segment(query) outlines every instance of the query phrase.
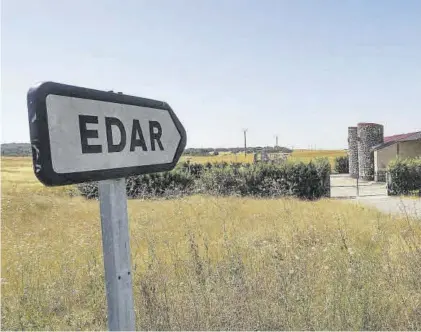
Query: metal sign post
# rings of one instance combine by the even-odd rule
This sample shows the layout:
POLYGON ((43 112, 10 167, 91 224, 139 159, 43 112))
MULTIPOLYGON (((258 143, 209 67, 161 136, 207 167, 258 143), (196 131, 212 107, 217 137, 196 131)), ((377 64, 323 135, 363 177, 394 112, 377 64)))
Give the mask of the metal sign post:
POLYGON ((99 190, 101 222, 105 275, 106 290, 108 307, 108 324, 109 330, 120 331, 131 331, 135 330, 135 319, 132 288, 131 264, 127 206, 126 187, 125 178, 105 180, 99 182, 99 190))
POLYGON ((100 208, 105 277, 108 311, 108 326, 110 330, 135 330, 135 319, 133 299, 126 188, 125 179, 128 176, 173 170, 186 146, 187 136, 184 128, 168 104, 161 101, 79 87, 52 82, 44 82, 28 91, 27 100, 29 124, 34 172, 39 181, 47 186, 59 186, 99 180, 100 208))

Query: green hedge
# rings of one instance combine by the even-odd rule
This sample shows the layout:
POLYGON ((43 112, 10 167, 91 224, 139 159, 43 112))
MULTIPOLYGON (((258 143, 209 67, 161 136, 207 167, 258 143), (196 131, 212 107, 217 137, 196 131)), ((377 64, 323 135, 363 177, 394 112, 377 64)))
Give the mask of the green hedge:
POLYGON ((335 172, 341 174, 345 174, 349 173, 349 160, 348 156, 340 156, 335 158, 334 168, 335 172))
MULTIPOLYGON (((172 197, 192 193, 195 182, 194 176, 189 173, 179 169, 168 172, 154 173, 137 176, 131 176, 126 179, 126 190, 128 198, 141 198, 164 197, 172 197)), ((82 183, 77 186, 81 195, 87 198, 98 198, 98 182, 88 182, 86 183, 82 183)))
POLYGON ((396 159, 389 163, 387 170, 389 174, 388 181, 388 191, 389 195, 402 195, 419 194, 421 191, 421 158, 414 158, 410 159, 396 159))
POLYGON ((327 160, 322 162, 321 160, 307 164, 301 163, 289 163, 281 165, 263 164, 237 168, 229 167, 224 169, 214 168, 204 174, 200 181, 204 192, 219 195, 234 195, 263 197, 276 196, 290 196, 309 199, 319 198, 323 196, 329 196, 329 184, 330 166, 327 160))
MULTIPOLYGON (((328 160, 324 158, 313 161, 308 164, 300 163, 289 163, 278 165, 260 163, 255 165, 236 163, 229 164, 223 163, 201 165, 197 164, 181 163, 171 172, 156 173, 145 175, 128 177, 127 182, 127 194, 129 198, 171 197, 199 193, 217 195, 230 195, 264 197, 290 196, 308 199, 316 199, 330 194, 330 185, 329 178, 331 170, 328 160)), ((84 197, 91 198, 98 198, 98 192, 97 183, 84 183, 78 185, 79 190, 84 197)))

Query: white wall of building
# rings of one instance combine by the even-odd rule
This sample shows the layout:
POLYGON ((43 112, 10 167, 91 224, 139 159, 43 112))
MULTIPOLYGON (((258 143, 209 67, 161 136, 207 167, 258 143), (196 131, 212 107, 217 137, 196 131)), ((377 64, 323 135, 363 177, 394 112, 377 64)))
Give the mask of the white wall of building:
POLYGON ((411 158, 421 156, 421 139, 416 141, 400 142, 399 145, 399 156, 403 158, 411 158))
POLYGON ((380 170, 385 170, 389 162, 394 159, 398 156, 401 158, 411 158, 421 156, 421 141, 420 140, 416 141, 411 141, 395 143, 382 149, 374 151, 374 159, 375 173, 380 170))
POLYGON ((389 162, 397 157, 397 145, 396 143, 379 150, 374 151, 375 172, 376 174, 378 170, 385 170, 389 162))

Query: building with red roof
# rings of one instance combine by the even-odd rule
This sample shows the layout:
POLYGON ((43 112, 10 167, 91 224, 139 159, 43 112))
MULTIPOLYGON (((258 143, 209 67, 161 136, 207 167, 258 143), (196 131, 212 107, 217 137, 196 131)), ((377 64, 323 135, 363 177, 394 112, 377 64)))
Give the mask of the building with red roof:
MULTIPOLYGON (((389 136, 385 136, 382 143, 372 147, 371 149, 374 153, 374 167, 375 175, 385 172, 386 168, 390 161, 398 157, 402 158, 406 158, 421 157, 421 131, 415 132, 400 134, 389 136)), ((376 180, 378 177, 376 175, 376 180)))
POLYGON ((421 157, 421 131, 399 134, 388 136, 384 136, 384 126, 380 124, 367 122, 360 122, 356 126, 348 127, 348 145, 349 173, 351 177, 371 181, 385 181, 386 170, 388 165, 393 159, 400 158, 408 158, 421 157))

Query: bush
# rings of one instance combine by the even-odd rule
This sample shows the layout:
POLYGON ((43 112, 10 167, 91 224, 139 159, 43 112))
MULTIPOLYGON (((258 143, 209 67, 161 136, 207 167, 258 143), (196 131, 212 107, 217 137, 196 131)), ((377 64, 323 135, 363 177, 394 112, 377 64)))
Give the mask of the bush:
MULTIPOLYGON (((236 163, 229 164, 225 162, 204 165, 185 163, 179 164, 176 169, 170 172, 154 173, 145 175, 128 177, 127 182, 127 194, 129 198, 171 197, 196 193, 200 193, 216 195, 224 195, 269 197, 290 196, 307 199, 314 199, 329 195, 330 191, 329 184, 329 177, 331 170, 329 161, 325 158, 316 160, 307 164, 301 163, 287 163, 279 165, 261 163, 255 165, 236 163)), ((82 195, 88 198, 98 198, 98 188, 96 183, 84 183, 77 186, 82 195)))
POLYGON ((397 159, 390 162, 388 166, 387 170, 389 174, 388 183, 388 194, 393 195, 407 195, 421 192, 421 158, 397 159))
POLYGON ((238 194, 242 184, 243 179, 239 175, 239 170, 231 167, 221 166, 223 167, 214 167, 204 173, 200 180, 198 184, 201 192, 213 194, 218 195, 233 195, 238 194))
POLYGON ((320 191, 321 189, 320 195, 323 196, 330 197, 330 176, 332 171, 331 169, 331 165, 328 159, 329 158, 322 157, 318 157, 320 158, 315 158, 314 163, 316 167, 318 175, 320 179, 320 191))
POLYGON ((251 196, 260 197, 269 197, 290 196, 308 199, 313 199, 330 195, 329 178, 331 170, 330 165, 327 159, 320 159, 308 164, 300 163, 289 163, 278 165, 261 163, 256 165, 233 163, 229 165, 225 163, 214 164, 211 168, 205 169, 201 177, 196 182, 197 192, 218 195, 251 196))
MULTIPOLYGON (((170 172, 154 173, 128 177, 126 181, 126 192, 128 198, 141 198, 164 197, 172 197, 190 194, 194 188, 194 176, 180 169, 176 169, 170 172)), ((98 182, 88 182, 86 183, 82 183, 77 186, 81 194, 87 198, 99 198, 98 186, 98 182)))
POLYGON ((81 194, 83 196, 89 199, 95 199, 99 197, 98 184, 97 182, 84 182, 86 183, 81 183, 77 185, 77 188, 81 194))
POLYGON ((169 197, 185 195, 190 193, 194 185, 194 178, 190 173, 177 170, 169 172, 155 173, 129 177, 126 185, 128 197, 133 198, 164 197, 169 197))
POLYGON ((193 163, 193 164, 188 161, 187 162, 181 163, 181 165, 177 167, 185 172, 186 172, 190 173, 193 177, 198 178, 200 177, 205 169, 206 165, 201 164, 197 163, 193 163))
POLYGON ((340 156, 335 158, 334 171, 340 174, 350 173, 349 172, 349 160, 348 156, 340 156))

